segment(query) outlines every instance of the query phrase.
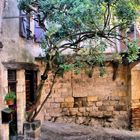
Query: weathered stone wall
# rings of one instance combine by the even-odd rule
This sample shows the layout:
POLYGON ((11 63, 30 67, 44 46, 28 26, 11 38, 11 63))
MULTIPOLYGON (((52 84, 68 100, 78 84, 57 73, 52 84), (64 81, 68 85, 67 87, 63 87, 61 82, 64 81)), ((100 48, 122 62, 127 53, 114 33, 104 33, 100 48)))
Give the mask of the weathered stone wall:
MULTIPOLYGON (((17 6, 17 0, 0 0, 0 44, 1 42, 3 46, 2 50, 0 47, 0 95, 0 111, 3 109, 9 107, 5 104, 4 99, 5 96, 8 91, 8 78, 7 74, 8 68, 3 65, 3 62, 8 62, 9 64, 13 61, 16 65, 16 62, 22 62, 33 63, 34 61, 34 57, 35 56, 37 56, 35 52, 37 52, 36 49, 38 45, 33 42, 33 40, 27 40, 20 37, 19 32, 19 10, 17 6), (33 57, 33 52, 34 54, 35 55, 33 57)), ((17 119, 18 133, 22 133, 23 131, 23 123, 25 120, 25 107, 26 103, 25 94, 25 70, 23 69, 19 69, 16 71, 17 75, 17 94, 16 92, 17 98, 16 96, 17 102, 17 119)), ((1 133, 0 134, 4 135, 2 137, 3 140, 8 140, 9 138, 9 124, 2 124, 1 121, 1 114, 0 117, 0 129, 5 131, 1 133)))
POLYGON ((26 40, 22 39, 19 35, 19 18, 14 18, 19 16, 19 9, 17 7, 17 1, 13 0, 7 0, 7 7, 3 9, 2 20, 1 26, 2 26, 0 35, 1 33, 0 41, 2 42, 3 46, 3 47, 0 52, 0 61, 3 62, 11 61, 18 62, 33 62, 34 59, 31 54, 27 49, 26 44, 31 45, 32 45, 32 42, 30 41, 27 42, 26 40), (8 17, 7 18, 7 19, 4 18, 8 17))
MULTIPOLYGON (((111 65, 106 67, 107 73, 104 77, 100 77, 99 74, 98 68, 94 68, 93 77, 89 78, 85 72, 81 72, 80 74, 76 75, 72 72, 66 73, 63 78, 58 77, 52 94, 45 105, 44 109, 40 116, 44 115, 44 119, 47 120, 59 122, 72 123, 88 125, 95 126, 99 126, 117 128, 121 128, 128 129, 130 124, 129 122, 130 104, 129 106, 130 96, 128 90, 128 72, 127 67, 123 66, 119 66, 117 77, 115 81, 112 81, 113 70, 111 65)), ((48 91, 51 84, 50 79, 51 81, 51 75, 47 81, 43 91, 43 95, 42 99, 44 98, 48 91)))
POLYGON ((132 129, 135 130, 140 130, 140 84, 139 86, 140 80, 140 65, 139 63, 137 64, 132 66, 131 71, 131 106, 132 108, 131 113, 132 123, 131 121, 132 125, 132 129))

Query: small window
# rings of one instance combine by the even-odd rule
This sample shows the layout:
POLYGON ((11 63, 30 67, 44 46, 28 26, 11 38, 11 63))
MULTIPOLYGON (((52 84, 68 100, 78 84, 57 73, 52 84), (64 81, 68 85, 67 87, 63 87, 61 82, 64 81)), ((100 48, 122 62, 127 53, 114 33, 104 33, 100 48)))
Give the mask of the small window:
POLYGON ((8 70, 8 90, 11 91, 15 92, 16 94, 16 70, 8 70))
POLYGON ((88 106, 87 99, 87 97, 74 97, 74 107, 84 107, 88 106))

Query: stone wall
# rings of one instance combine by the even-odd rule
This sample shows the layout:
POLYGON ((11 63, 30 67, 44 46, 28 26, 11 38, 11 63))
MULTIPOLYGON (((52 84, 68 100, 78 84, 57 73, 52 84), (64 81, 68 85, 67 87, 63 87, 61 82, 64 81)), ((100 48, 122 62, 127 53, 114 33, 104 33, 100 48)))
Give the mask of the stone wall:
POLYGON ((2 28, 0 35, 0 41, 2 42, 3 46, 3 47, 0 52, 0 61, 2 62, 6 62, 8 61, 13 62, 11 61, 18 62, 33 62, 34 59, 29 51, 28 51, 26 46, 33 46, 33 45, 32 41, 28 41, 28 42, 19 36, 19 18, 13 18, 19 16, 19 9, 17 7, 17 1, 13 0, 7 0, 7 6, 3 10, 2 18, 3 17, 1 24, 2 28), (10 17, 6 19, 5 18, 5 17, 10 17), (27 44, 29 45, 26 45, 27 44))
MULTIPOLYGON (((130 115, 129 116, 130 110, 130 104, 129 106, 130 98, 128 84, 129 83, 127 67, 123 66, 119 66, 117 77, 115 81, 112 81, 113 72, 112 65, 106 67, 107 72, 104 77, 100 77, 99 74, 98 68, 94 68, 93 76, 91 79, 83 70, 80 74, 76 75, 72 72, 66 73, 63 78, 58 77, 52 93, 40 115, 41 117, 44 116, 44 120, 47 120, 57 122, 73 123, 80 124, 95 126, 101 126, 106 127, 119 128, 128 129, 130 125, 129 119, 130 115)), ((42 99, 44 98, 48 91, 51 84, 50 80, 52 79, 50 74, 49 79, 46 83, 43 91, 43 95, 42 99)))
MULTIPOLYGON (((3 47, 0 51, 0 102, 0 111, 7 107, 9 107, 5 104, 4 99, 5 96, 8 91, 8 78, 7 73, 8 69, 16 69, 17 82, 17 86, 16 90, 17 90, 16 96, 17 94, 16 100, 17 98, 17 119, 18 133, 23 133, 23 123, 25 120, 25 107, 26 103, 25 94, 25 67, 21 69, 22 68, 8 67, 4 67, 6 66, 2 64, 4 63, 2 62, 10 64, 14 62, 15 65, 17 62, 22 63, 33 63, 34 61, 34 57, 38 55, 38 54, 34 52, 37 52, 36 47, 37 49, 38 44, 35 44, 33 40, 27 40, 23 38, 20 37, 19 32, 19 10, 17 6, 17 0, 0 0, 0 43, 2 43, 3 47), (34 54, 34 56, 33 57, 33 52, 34 54)), ((1 114, 0 117, 0 129, 5 131, 1 133, 3 136, 2 137, 3 140, 8 140, 9 138, 9 124, 2 124, 1 121, 1 114)))
POLYGON ((131 105, 132 109, 131 111, 132 123, 131 121, 132 125, 132 129, 135 130, 140 130, 140 85, 139 87, 140 79, 140 64, 138 63, 134 65, 133 65, 131 69, 131 105))

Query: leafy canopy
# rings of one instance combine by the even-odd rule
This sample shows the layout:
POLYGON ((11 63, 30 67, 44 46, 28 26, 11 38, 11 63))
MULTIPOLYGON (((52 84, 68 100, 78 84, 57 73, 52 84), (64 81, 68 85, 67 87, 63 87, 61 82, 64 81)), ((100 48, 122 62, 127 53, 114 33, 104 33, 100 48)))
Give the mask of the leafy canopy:
MULTIPOLYGON (((32 112, 28 117, 28 121, 33 121, 49 97, 52 92, 53 85, 57 74, 63 74, 63 72, 74 68, 75 74, 79 73, 80 69, 84 67, 88 67, 91 71, 87 71, 91 77, 94 66, 95 65, 101 66, 99 67, 101 77, 105 72, 104 65, 105 57, 106 57, 104 53, 108 46, 115 50, 117 40, 122 42, 126 39, 125 34, 128 28, 132 25, 135 20, 137 16, 137 2, 140 0, 18 0, 20 9, 25 11, 29 16, 33 15, 34 20, 38 21, 40 26, 45 32, 45 37, 41 44, 43 49, 44 49, 46 66, 43 74, 41 77, 41 81, 38 87, 37 93, 37 97, 35 102, 35 106, 32 112), (54 78, 51 85, 50 90, 43 102, 40 106, 41 91, 44 84, 44 80, 47 80, 49 70, 50 71, 54 72, 54 78), (66 56, 66 52, 70 55, 66 56), (69 54, 72 53, 72 55, 69 54)), ((138 51, 136 43, 128 43, 128 57, 129 63, 137 59, 137 53, 138 51)), ((121 58, 116 55, 116 51, 114 57, 121 58)))
MULTIPOLYGON (((114 39, 121 40, 125 39, 125 36, 123 36, 117 30, 121 29, 121 32, 126 31, 134 22, 137 16, 137 1, 127 0, 19 0, 19 8, 31 14, 35 15, 36 19, 39 23, 40 26, 44 29, 45 33, 45 38, 42 42, 43 49, 45 50, 46 54, 47 61, 51 60, 54 64, 54 60, 57 56, 60 60, 60 57, 64 51, 71 49, 76 56, 78 56, 78 61, 88 62, 89 65, 93 65, 97 64, 102 66, 105 58, 103 54, 110 42, 112 47, 116 47, 116 44, 114 43, 114 39)), ((130 51, 136 49, 133 49, 133 43, 131 43, 130 51)), ((131 61, 136 58, 131 56, 131 61)))

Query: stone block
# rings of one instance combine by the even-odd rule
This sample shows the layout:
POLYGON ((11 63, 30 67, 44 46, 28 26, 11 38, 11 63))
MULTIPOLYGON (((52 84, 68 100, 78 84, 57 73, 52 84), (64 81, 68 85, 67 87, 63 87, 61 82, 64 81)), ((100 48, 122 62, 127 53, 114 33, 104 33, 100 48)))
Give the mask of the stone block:
POLYGON ((135 99, 137 100, 131 100, 132 105, 133 103, 136 104, 134 103, 139 103, 140 101, 139 99, 135 99))
POLYGON ((52 112, 50 114, 51 116, 58 117, 62 115, 61 113, 61 109, 59 108, 54 108, 52 112))
POLYGON ((29 122, 25 122, 24 124, 24 128, 26 131, 35 130, 40 127, 41 123, 38 119, 37 121, 29 122))
POLYGON ((104 101, 102 102, 104 106, 109 106, 110 104, 109 100, 104 101))
POLYGON ((79 124, 83 124, 85 120, 85 118, 83 117, 79 117, 76 119, 76 123, 79 124))
POLYGON ((98 111, 98 107, 94 106, 92 108, 93 111, 98 111))
POLYGON ((88 102, 91 102, 98 101, 98 97, 96 96, 88 96, 87 99, 88 102))
POLYGON ((114 108, 115 111, 126 111, 127 109, 127 107, 123 105, 116 105, 114 108))
POLYGON ((65 97, 72 96, 72 92, 68 91, 69 92, 61 92, 61 97, 65 97))
POLYGON ((48 98, 47 102, 49 103, 53 103, 54 102, 54 98, 50 97, 52 98, 48 98))
POLYGON ((65 102, 74 102, 74 98, 72 97, 67 97, 63 100, 65 100, 65 102))
POLYGON ((92 112, 92 107, 86 107, 86 112, 92 112))
POLYGON ((58 103, 63 102, 64 102, 64 98, 54 98, 54 102, 58 103))
POLYGON ((74 116, 75 115, 77 114, 78 110, 78 108, 69 108, 70 115, 74 116))
POLYGON ((98 110, 101 111, 106 111, 107 109, 107 107, 105 106, 99 106, 98 110))
POLYGON ((60 103, 51 103, 51 107, 54 108, 60 108, 60 103))
POLYGON ((104 111, 103 114, 104 117, 113 117, 113 112, 111 111, 104 111))
POLYGON ((77 112, 76 115, 78 116, 82 116, 84 115, 80 112, 77 112))
POLYGON ((68 89, 63 87, 61 90, 61 93, 67 93, 68 91, 68 89))
POLYGON ((63 108, 62 111, 62 115, 66 116, 70 115, 69 110, 68 108, 63 108))
POLYGON ((92 102, 86 102, 85 106, 86 106, 90 107, 94 105, 94 103, 92 102))
POLYGON ((114 106, 118 104, 118 101, 109 101, 109 105, 114 106))
POLYGON ((98 103, 97 101, 95 105, 98 107, 102 106, 103 105, 102 101, 99 101, 98 103))
POLYGON ((72 102, 67 102, 69 103, 63 102, 65 103, 61 103, 60 106, 62 108, 70 108, 74 107, 74 103, 72 102))
POLYGON ((53 92, 51 96, 54 98, 61 98, 61 93, 59 92, 55 93, 54 95, 53 92))
POLYGON ((107 106, 107 111, 114 111, 114 106, 107 106))
POLYGON ((120 99, 120 97, 116 96, 109 96, 109 100, 114 101, 119 101, 120 99))
POLYGON ((126 97, 127 96, 127 92, 123 91, 121 92, 119 92, 118 95, 120 97, 126 97))
POLYGON ((95 112, 95 117, 100 118, 104 117, 103 116, 103 111, 97 111, 99 112, 95 112))
POLYGON ((35 138, 33 139, 38 139, 40 135, 40 130, 41 122, 39 121, 36 121, 32 122, 25 122, 24 125, 24 130, 25 140, 27 138, 31 139, 35 138))
POLYGON ((62 103, 60 104, 60 108, 66 108, 67 107, 67 103, 63 102, 65 103, 62 103))
POLYGON ((85 107, 82 107, 78 108, 78 111, 82 113, 85 112, 85 107))
POLYGON ((83 116, 87 117, 88 115, 89 117, 90 112, 83 112, 83 114, 82 112, 83 116))

